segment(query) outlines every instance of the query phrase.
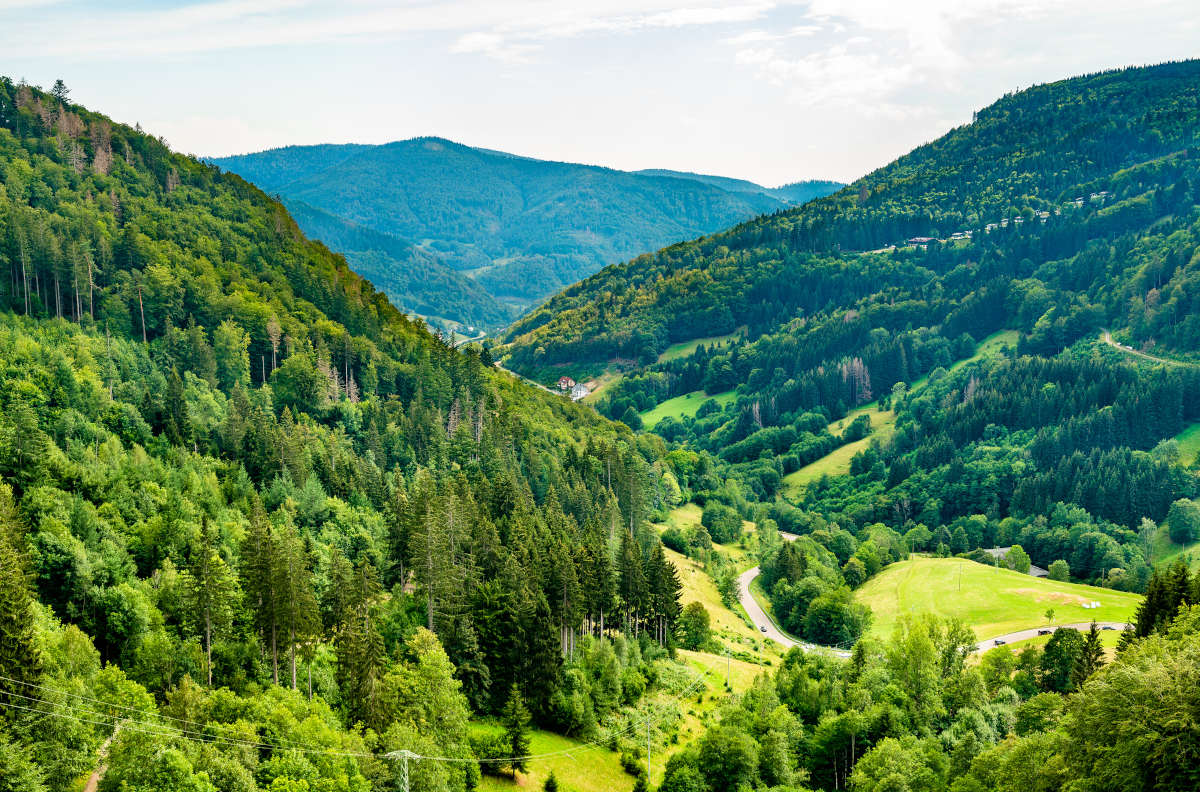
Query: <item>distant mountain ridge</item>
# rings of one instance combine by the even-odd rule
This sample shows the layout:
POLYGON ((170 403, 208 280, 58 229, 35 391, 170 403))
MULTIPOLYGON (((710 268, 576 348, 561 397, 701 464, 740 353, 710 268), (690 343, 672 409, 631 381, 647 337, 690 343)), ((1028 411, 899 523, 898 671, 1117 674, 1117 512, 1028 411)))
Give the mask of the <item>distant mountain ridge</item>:
POLYGON ((352 265, 409 310, 427 316, 491 328, 501 327, 538 301, 603 267, 669 244, 716 231, 758 215, 776 212, 814 196, 830 194, 842 185, 830 182, 802 182, 806 187, 767 188, 745 180, 666 170, 627 172, 597 166, 541 160, 464 145, 440 138, 422 137, 380 145, 331 144, 292 146, 210 161, 281 197, 305 231, 346 255, 352 265))

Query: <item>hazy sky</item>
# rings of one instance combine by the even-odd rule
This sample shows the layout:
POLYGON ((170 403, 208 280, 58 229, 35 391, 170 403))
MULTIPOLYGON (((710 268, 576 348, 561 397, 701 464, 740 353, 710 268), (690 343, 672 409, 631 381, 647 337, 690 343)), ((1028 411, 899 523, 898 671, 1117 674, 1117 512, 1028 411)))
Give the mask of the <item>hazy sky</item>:
POLYGON ((294 143, 380 142, 428 134, 536 157, 601 164, 626 169, 665 167, 749 178, 770 185, 808 178, 852 179, 953 127, 1007 91, 1098 69, 1200 56, 1199 0, 812 0, 805 2, 678 0, 454 0, 447 2, 348 0, 197 0, 193 2, 0 0, 0 73, 46 86, 63 77, 76 101, 164 137, 177 149, 207 156, 238 153, 294 143))

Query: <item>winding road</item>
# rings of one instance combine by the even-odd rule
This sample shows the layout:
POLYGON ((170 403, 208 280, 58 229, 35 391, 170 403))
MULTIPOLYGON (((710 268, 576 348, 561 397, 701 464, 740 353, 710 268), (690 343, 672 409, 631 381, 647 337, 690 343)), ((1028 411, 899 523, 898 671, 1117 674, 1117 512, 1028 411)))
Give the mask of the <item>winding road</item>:
MULTIPOLYGON (((750 588, 753 581, 760 573, 760 566, 755 566, 739 575, 737 580, 739 600, 746 613, 765 638, 769 638, 786 648, 798 647, 805 651, 826 651, 840 657, 850 657, 848 651, 800 641, 785 633, 774 621, 752 594, 750 588)), ((979 641, 973 651, 982 652, 997 646, 1037 637, 1041 630, 1074 629, 1082 632, 1090 629, 1091 621, 1030 628, 992 637, 979 641)), ((1122 631, 1128 625, 1118 622, 1096 622, 1099 629, 1122 631)), ((798 537, 793 534, 780 532, 785 541, 795 541, 798 537)))
MULTIPOLYGON (((849 657, 850 653, 847 651, 799 641, 786 634, 771 618, 753 596, 750 590, 751 583, 760 573, 760 567, 756 566, 740 574, 737 580, 739 600, 747 614, 763 636, 772 640, 787 648, 798 647, 805 651, 826 651, 840 657, 849 657)), ((798 536, 780 531, 785 541, 795 541, 798 536)))
POLYGON ((1154 362, 1161 363, 1166 365, 1183 366, 1194 365, 1189 363, 1182 361, 1159 357, 1124 346, 1114 340, 1109 329, 1102 331, 1102 339, 1104 343, 1128 355, 1136 356, 1154 362))

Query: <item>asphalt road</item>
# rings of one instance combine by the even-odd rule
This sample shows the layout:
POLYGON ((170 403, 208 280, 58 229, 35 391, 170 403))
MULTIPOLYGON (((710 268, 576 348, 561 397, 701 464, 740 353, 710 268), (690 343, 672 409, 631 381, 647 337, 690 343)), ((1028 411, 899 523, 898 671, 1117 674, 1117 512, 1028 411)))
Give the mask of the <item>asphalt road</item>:
POLYGON ((1168 365, 1184 366, 1192 364, 1160 357, 1136 350, 1127 348, 1114 340, 1109 330, 1104 330, 1101 337, 1106 344, 1117 349, 1125 354, 1168 365))
MULTIPOLYGON (((750 591, 751 582, 760 574, 760 568, 756 566, 741 574, 737 579, 739 600, 747 614, 763 636, 775 641, 786 648, 799 647, 805 651, 821 650, 830 652, 838 656, 848 657, 850 652, 798 641, 781 630, 759 604, 750 591)), ((794 541, 798 536, 781 532, 785 541, 794 541)))
MULTIPOLYGON (((996 641, 1001 641, 1006 644, 1031 638, 1037 637, 1040 630, 1074 629, 1080 631, 1090 630, 1091 622, 1081 622, 1068 624, 1054 625, 1017 631, 987 639, 976 644, 975 650, 982 652, 997 646, 996 641)), ((1101 629, 1110 628, 1117 631, 1123 631, 1127 625, 1123 623, 1113 622, 1097 622, 1097 626, 1101 629)))
MULTIPOLYGON (((831 652, 838 656, 849 657, 849 652, 799 641, 786 634, 769 616, 750 592, 750 584, 760 573, 760 568, 756 566, 741 574, 737 579, 739 600, 748 616, 764 637, 773 640, 786 648, 799 647, 805 651, 822 650, 831 652)), ((1041 629, 1057 630, 1062 628, 1086 631, 1090 629, 1091 621, 1026 629, 992 637, 979 642, 975 645, 975 651, 982 652, 994 647, 997 641, 1001 641, 1005 644, 1036 637, 1041 629)), ((1100 629, 1110 628, 1117 631, 1123 631, 1127 625, 1119 622, 1096 622, 1100 629)), ((794 541, 798 536, 781 532, 785 541, 794 541)))

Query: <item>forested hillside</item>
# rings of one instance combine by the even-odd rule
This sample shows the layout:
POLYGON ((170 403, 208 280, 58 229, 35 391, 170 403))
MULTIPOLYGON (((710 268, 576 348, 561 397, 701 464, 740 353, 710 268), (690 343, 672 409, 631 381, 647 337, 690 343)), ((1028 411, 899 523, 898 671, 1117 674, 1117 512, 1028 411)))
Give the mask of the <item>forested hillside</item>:
POLYGON ((605 168, 538 160, 466 146, 438 138, 421 138, 376 146, 295 146, 212 160, 272 193, 279 193, 305 231, 325 241, 408 309, 423 305, 444 312, 437 315, 497 329, 535 302, 609 264, 819 195, 826 195, 842 185, 830 182, 807 182, 789 186, 785 196, 746 181, 667 171, 624 172, 605 168), (500 317, 493 302, 443 274, 430 283, 408 273, 412 259, 410 239, 426 257, 470 277, 473 286, 507 307, 500 317), (375 240, 338 234, 326 238, 328 227, 300 206, 301 202, 380 235, 375 240))
MULTIPOLYGON (((1151 228, 1165 240, 1168 228, 1155 226, 1162 218, 1180 224, 1171 211, 1188 200, 1197 136, 1197 62, 1111 72, 1039 86, 1007 97, 976 113, 976 120, 874 172, 832 196, 740 225, 726 232, 669 248, 604 270, 559 295, 515 324, 509 333, 513 366, 523 370, 558 363, 584 364, 618 357, 650 361, 672 343, 723 334, 745 324, 753 337, 798 319, 807 323, 834 310, 897 302, 911 296, 978 301, 985 292, 1002 301, 998 287, 1056 275, 1050 286, 1101 301, 1106 319, 1120 326, 1134 322, 1128 299, 1143 299, 1151 286, 1161 295, 1170 278, 1161 268, 1131 283, 1109 269, 1100 241, 1133 240, 1151 228), (916 237, 947 237, 977 231, 970 241, 879 255, 860 255, 916 237), (1057 262, 1049 274, 1036 269, 1046 262, 1057 262), (1004 223, 995 235, 983 233, 989 225, 1004 223)), ((1153 338, 1186 350, 1188 343, 1139 326, 1138 342, 1153 338)), ((1184 262, 1172 262, 1170 274, 1183 276, 1184 262)))
POLYGON ((305 238, 284 207, 238 177, 172 152, 161 141, 73 104, 60 85, 54 93, 0 81, 0 262, 8 273, 0 292, 0 789, 74 789, 97 764, 97 748, 111 736, 102 790, 395 789, 401 766, 381 756, 398 748, 448 759, 414 768, 421 789, 467 789, 486 771, 523 752, 467 732, 469 716, 503 715, 519 735, 524 722, 591 737, 659 687, 654 664, 671 646, 679 583, 647 521, 679 498, 660 443, 498 373, 478 352, 456 352, 398 311, 339 256, 305 238))
MULTIPOLYGON (((810 785, 825 790, 1186 790, 1197 785, 1189 711, 1196 706, 1198 584, 1184 562, 1200 536, 1200 468, 1179 443, 1200 424, 1200 291, 1200 60, 1090 75, 1008 95, 962 126, 831 196, 607 269, 556 296, 517 323, 497 351, 513 369, 539 379, 598 376, 597 409, 638 429, 649 419, 702 515, 700 527, 663 533, 670 547, 702 560, 714 542, 744 541, 743 518, 757 525, 760 598, 780 625, 805 640, 854 647, 848 662, 794 648, 772 678, 726 708, 721 724, 669 762, 663 790, 708 790, 810 785), (1048 628, 1069 598, 1046 597, 1045 634, 1016 648, 998 644, 975 664, 964 661, 980 636, 955 620, 901 614, 888 641, 869 637, 872 613, 851 593, 887 566, 916 552, 1026 571, 1039 564, 1052 577, 1147 594, 1126 633, 1048 628), (787 774, 774 761, 789 745, 802 760, 787 774)), ((721 592, 733 592, 734 572, 713 568, 721 592)))
MULTIPOLYGON (((959 128, 832 196, 608 269, 557 296, 512 328, 506 365, 533 376, 588 375, 607 364, 617 374, 595 406, 602 412, 640 429, 644 413, 665 402, 652 429, 677 447, 672 453, 717 470, 735 483, 709 495, 751 515, 760 510, 787 532, 815 535, 846 573, 860 543, 887 547, 904 535, 902 549, 963 554, 998 545, 1020 544, 1042 568, 1063 559, 1076 579, 1137 591, 1144 589, 1154 559, 1153 538, 1175 504, 1200 494, 1194 460, 1182 458, 1172 439, 1200 420, 1196 287, 1200 269, 1200 61, 1099 74, 1037 87, 1002 99, 959 128), (741 331, 683 354, 662 354, 670 344, 726 334, 741 331), (686 395, 697 408, 672 413, 669 400, 686 395), (1115 346, 1101 343, 1103 328, 1117 332, 1115 346)), ((776 599, 790 613, 794 591, 776 599)), ((847 584, 864 579, 856 563, 847 584)))

